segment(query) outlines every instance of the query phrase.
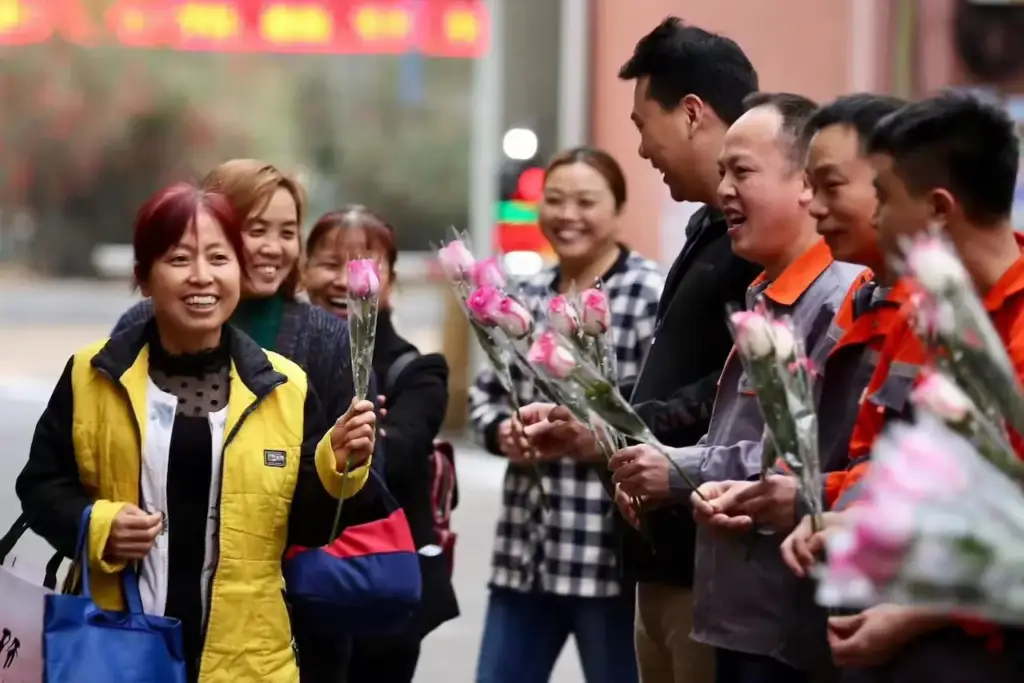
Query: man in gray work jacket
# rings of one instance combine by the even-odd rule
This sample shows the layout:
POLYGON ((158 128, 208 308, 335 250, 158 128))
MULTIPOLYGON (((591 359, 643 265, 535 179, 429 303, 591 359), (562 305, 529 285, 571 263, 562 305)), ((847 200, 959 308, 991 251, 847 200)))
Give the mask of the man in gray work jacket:
MULTIPOLYGON (((803 174, 802 127, 816 106, 800 95, 759 93, 747 99, 748 111, 727 131, 720 159, 722 181, 718 189, 734 252, 760 264, 765 270, 747 289, 747 307, 761 301, 772 309, 791 316, 813 364, 820 367, 835 341, 828 334, 835 312, 862 267, 834 261, 827 246, 816 233, 816 222, 807 210, 811 195, 803 174)), ((732 683, 803 683, 829 662, 822 619, 805 623, 793 618, 814 595, 808 582, 797 582, 781 561, 778 537, 751 535, 739 539, 725 535, 713 535, 701 526, 697 534, 694 592, 694 639, 715 647, 716 681, 732 683)), ((675 449, 672 460, 714 500, 714 481, 745 480, 758 474, 766 435, 761 411, 735 352, 728 359, 720 379, 709 430, 696 446, 675 449)), ((626 495, 647 497, 653 506, 664 500, 688 500, 692 492, 658 452, 644 445, 625 449, 611 458, 615 480, 626 495)))

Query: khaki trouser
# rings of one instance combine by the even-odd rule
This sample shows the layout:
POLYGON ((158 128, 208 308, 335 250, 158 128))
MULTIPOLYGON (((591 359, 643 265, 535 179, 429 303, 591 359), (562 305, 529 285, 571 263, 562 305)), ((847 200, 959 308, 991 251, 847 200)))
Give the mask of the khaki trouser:
POLYGON ((693 622, 692 594, 691 589, 657 584, 639 583, 636 590, 635 645, 640 679, 641 683, 714 683, 714 649, 698 643, 690 639, 693 622))

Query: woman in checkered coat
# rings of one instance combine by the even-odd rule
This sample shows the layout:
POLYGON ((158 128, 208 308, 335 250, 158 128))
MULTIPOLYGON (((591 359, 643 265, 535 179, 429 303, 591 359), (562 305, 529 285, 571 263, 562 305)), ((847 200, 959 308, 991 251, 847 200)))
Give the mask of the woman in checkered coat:
MULTIPOLYGON (((569 454, 539 463, 551 511, 545 512, 529 469, 510 462, 504 481, 503 504, 496 531, 487 615, 476 683, 545 682, 570 634, 574 636, 587 683, 629 683, 637 680, 633 643, 633 608, 628 589, 620 583, 616 561, 615 509, 598 475, 605 463, 569 454)), ((528 279, 521 292, 536 319, 543 319, 547 300, 557 294, 588 288, 599 279, 609 298, 619 377, 634 377, 653 338, 656 312, 664 281, 656 264, 621 245, 619 219, 626 197, 625 179, 617 162, 604 151, 583 147, 559 153, 548 166, 540 212, 541 228, 557 254, 558 264, 528 279)), ((519 449, 510 433, 511 412, 507 394, 489 369, 480 374, 470 393, 471 422, 490 452, 516 461, 519 449)), ((521 376, 515 382, 522 406, 540 398, 521 376)))

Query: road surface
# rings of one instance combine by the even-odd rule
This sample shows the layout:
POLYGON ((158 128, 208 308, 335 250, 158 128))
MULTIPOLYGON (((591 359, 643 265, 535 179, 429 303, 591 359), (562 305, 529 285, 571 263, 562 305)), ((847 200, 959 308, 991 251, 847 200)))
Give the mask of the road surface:
MULTIPOLYGON (((136 299, 124 283, 0 281, 0 445, 0 534, 21 512, 12 486, 26 456, 36 420, 66 360, 75 349, 104 335, 120 313, 136 299)), ((425 642, 416 681, 424 683, 471 683, 483 624, 491 544, 500 496, 500 485, 503 469, 502 462, 466 444, 457 448, 461 504, 454 514, 454 526, 459 535, 456 553, 455 580, 463 615, 432 633, 425 642)), ((396 304, 398 329, 428 350, 439 347, 441 306, 435 294, 427 289, 403 293, 396 304)), ((50 555, 49 547, 40 538, 26 536, 13 553, 19 573, 42 567, 50 555)), ((569 640, 550 683, 579 683, 583 681, 574 646, 569 640)))

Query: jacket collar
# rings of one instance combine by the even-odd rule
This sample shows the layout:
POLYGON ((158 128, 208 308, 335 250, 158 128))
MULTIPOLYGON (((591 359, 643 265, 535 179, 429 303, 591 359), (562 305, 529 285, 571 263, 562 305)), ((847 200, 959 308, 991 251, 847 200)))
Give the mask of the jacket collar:
MULTIPOLYGON (((92 360, 92 365, 122 384, 125 373, 143 371, 148 373, 149 335, 155 333, 156 318, 151 317, 148 321, 134 326, 110 338, 92 360)), ((241 382, 257 397, 263 397, 288 379, 274 368, 265 351, 245 334, 229 325, 225 325, 222 332, 228 335, 228 346, 233 368, 241 382)))

